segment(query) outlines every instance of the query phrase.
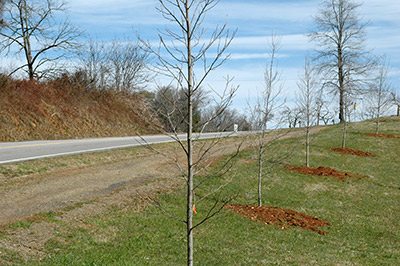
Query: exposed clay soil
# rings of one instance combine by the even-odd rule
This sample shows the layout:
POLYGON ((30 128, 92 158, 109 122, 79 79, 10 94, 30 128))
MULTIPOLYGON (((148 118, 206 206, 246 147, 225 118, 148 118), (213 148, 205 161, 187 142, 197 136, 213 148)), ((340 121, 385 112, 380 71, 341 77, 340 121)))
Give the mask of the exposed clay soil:
POLYGON ((361 157, 372 157, 376 156, 372 153, 359 150, 350 148, 332 148, 331 150, 338 153, 345 154, 353 155, 361 157))
POLYGON ((148 106, 147 100, 141 94, 100 90, 88 90, 73 78, 64 77, 46 82, 42 82, 6 79, 3 74, 0 78, 0 141, 8 141, 62 139, 69 139, 91 137, 132 136, 130 135, 157 133, 156 129, 159 123, 148 106))
POLYGON ((341 181, 344 181, 349 178, 361 178, 362 176, 356 174, 345 172, 339 171, 333 168, 326 167, 322 167, 322 166, 316 168, 308 167, 288 166, 287 167, 288 169, 295 172, 308 175, 324 176, 328 176, 333 177, 341 181))
POLYGON ((400 135, 392 134, 382 134, 368 133, 370 134, 366 134, 371 137, 386 138, 392 139, 393 138, 400 138, 400 135))
POLYGON ((264 206, 260 207, 247 205, 227 205, 225 208, 230 209, 243 216, 255 221, 259 221, 267 224, 271 224, 276 225, 284 229, 290 227, 299 227, 303 229, 313 231, 319 234, 324 235, 328 233, 320 229, 320 227, 327 226, 331 224, 328 222, 293 210, 274 207, 264 206))

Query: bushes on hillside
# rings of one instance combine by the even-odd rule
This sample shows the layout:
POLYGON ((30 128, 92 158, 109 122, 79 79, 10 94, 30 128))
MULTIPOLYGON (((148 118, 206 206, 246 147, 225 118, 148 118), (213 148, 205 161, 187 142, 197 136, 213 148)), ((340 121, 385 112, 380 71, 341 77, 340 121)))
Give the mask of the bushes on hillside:
POLYGON ((140 93, 92 90, 88 90, 75 75, 64 75, 58 78, 44 82, 21 80, 14 80, 4 76, 0 76, 0 141, 9 141, 35 139, 52 139, 90 137, 123 136, 157 132, 154 125, 158 124, 145 99, 140 93))

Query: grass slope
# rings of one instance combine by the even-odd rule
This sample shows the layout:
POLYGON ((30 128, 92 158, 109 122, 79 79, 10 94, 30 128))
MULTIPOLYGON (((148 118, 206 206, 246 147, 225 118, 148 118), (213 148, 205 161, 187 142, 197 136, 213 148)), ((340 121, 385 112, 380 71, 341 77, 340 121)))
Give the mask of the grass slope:
MULTIPOLYGON (((312 232, 294 228, 282 228, 251 221, 228 210, 224 210, 215 218, 201 227, 195 233, 195 261, 200 265, 400 265, 400 204, 399 174, 400 157, 400 139, 388 139, 368 137, 366 133, 373 132, 373 124, 370 122, 350 125, 348 147, 375 153, 375 157, 365 158, 334 153, 329 149, 340 146, 340 127, 333 127, 325 130, 313 138, 312 145, 311 166, 327 166, 368 176, 363 179, 340 181, 328 177, 308 176, 289 172, 282 163, 271 166, 264 180, 264 193, 266 204, 300 211, 329 221, 332 225, 327 229, 328 233, 325 237, 312 232)), ((28 261, 26 265, 185 265, 184 225, 169 218, 152 205, 141 211, 115 209, 100 217, 85 221, 86 227, 64 224, 68 230, 50 241, 46 245, 47 257, 41 261, 28 261)), ((256 162, 253 151, 242 151, 235 167, 225 178, 233 180, 223 193, 227 195, 239 195, 233 202, 241 204, 256 204, 256 162)), ((302 165, 304 158, 303 139, 291 139, 275 142, 266 153, 274 158, 284 158, 284 163, 302 165)), ((184 190, 167 195, 161 195, 159 199, 167 213, 184 218, 184 190)), ((382 133, 400 133, 400 119, 388 119, 382 125, 382 133)), ((198 221, 212 202, 204 202, 197 207, 198 221)), ((224 182, 220 180, 209 183, 203 190, 206 191, 224 182)), ((10 254, 12 260, 16 263, 24 263, 16 255, 10 254)))

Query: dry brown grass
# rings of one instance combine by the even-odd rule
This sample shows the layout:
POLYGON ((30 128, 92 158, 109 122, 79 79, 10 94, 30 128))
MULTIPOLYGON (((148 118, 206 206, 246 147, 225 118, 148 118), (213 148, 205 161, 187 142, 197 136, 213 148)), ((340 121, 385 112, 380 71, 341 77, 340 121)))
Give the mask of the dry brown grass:
POLYGON ((4 77, 0 77, 0 141, 10 141, 40 139, 55 139, 72 138, 122 136, 150 133, 155 132, 153 125, 157 123, 147 105, 143 96, 138 93, 132 93, 108 91, 87 90, 80 84, 66 76, 56 80, 40 83, 34 81, 18 80, 12 80, 4 77))

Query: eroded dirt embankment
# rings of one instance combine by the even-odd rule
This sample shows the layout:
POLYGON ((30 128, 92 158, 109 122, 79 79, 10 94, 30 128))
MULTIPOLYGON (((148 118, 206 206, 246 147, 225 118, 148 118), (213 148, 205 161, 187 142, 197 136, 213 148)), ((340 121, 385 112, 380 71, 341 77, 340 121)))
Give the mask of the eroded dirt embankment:
POLYGON ((44 82, 13 80, 0 75, 0 141, 38 140, 121 136, 156 133, 154 125, 158 123, 151 111, 144 96, 138 93, 92 90, 88 90, 81 84, 67 77, 62 77, 52 81, 44 82))

